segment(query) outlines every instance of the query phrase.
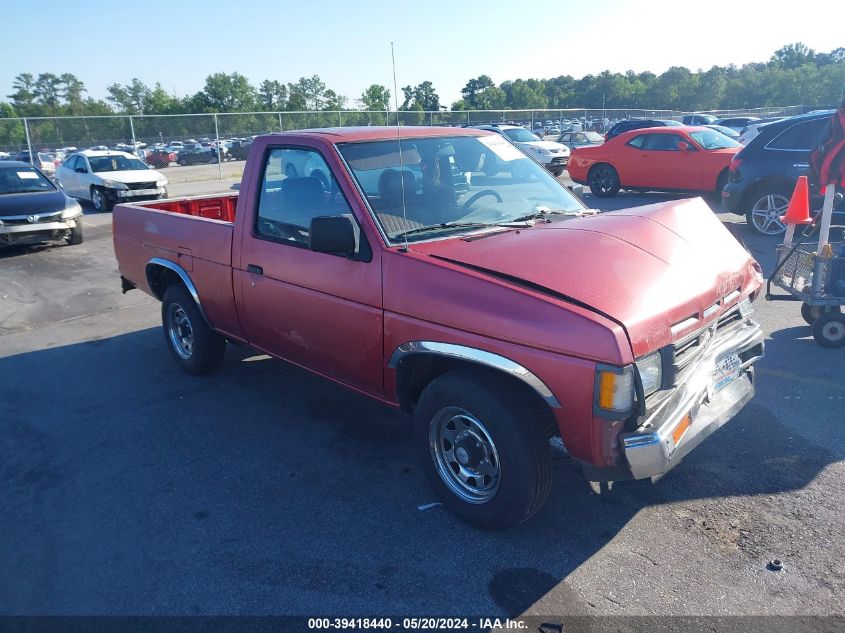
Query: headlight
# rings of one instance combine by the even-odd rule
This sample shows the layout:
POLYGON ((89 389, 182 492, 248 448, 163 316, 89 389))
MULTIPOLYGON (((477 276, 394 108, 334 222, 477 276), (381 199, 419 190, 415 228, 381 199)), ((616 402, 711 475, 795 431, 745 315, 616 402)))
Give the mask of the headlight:
POLYGON ((124 183, 107 179, 103 179, 102 182, 103 186, 111 189, 120 190, 127 190, 128 186, 124 183))
POLYGON ((70 201, 70 202, 61 213, 61 219, 68 219, 76 217, 82 214, 82 209, 78 202, 74 201, 70 201))
POLYGON ((662 361, 660 353, 656 352, 637 361, 635 364, 639 373, 643 388, 644 395, 647 396, 659 390, 662 384, 662 361))
POLYGON ((158 187, 163 187, 167 185, 169 181, 165 178, 163 178, 156 181, 157 188, 158 187))
POLYGON ((609 414, 626 414, 633 409, 635 395, 633 367, 618 368, 600 365, 597 369, 596 378, 596 404, 597 408, 609 414))

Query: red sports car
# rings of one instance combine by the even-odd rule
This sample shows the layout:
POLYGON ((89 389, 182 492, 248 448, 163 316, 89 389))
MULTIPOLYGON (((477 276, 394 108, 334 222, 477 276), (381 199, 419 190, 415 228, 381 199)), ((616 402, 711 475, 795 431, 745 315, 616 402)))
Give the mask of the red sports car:
POLYGON ((570 156, 568 170, 572 181, 589 186, 593 194, 599 197, 613 197, 622 189, 641 191, 655 190, 711 193, 719 195, 727 181, 730 161, 743 146, 717 131, 703 127, 659 127, 633 130, 619 135, 601 145, 575 148, 570 156))

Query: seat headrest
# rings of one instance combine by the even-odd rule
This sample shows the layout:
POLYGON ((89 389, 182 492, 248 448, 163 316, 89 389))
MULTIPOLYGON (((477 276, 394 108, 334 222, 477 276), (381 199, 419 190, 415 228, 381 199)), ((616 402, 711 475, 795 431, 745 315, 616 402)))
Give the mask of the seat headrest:
POLYGON ((395 204, 401 204, 403 192, 403 180, 404 182, 404 193, 406 200, 415 195, 416 191, 416 182, 412 173, 408 170, 403 169, 401 172, 395 169, 386 169, 380 176, 378 185, 380 197, 392 205, 395 204))
POLYGON ((311 209, 322 206, 324 199, 324 192, 323 187, 319 179, 313 176, 301 177, 285 178, 281 183, 280 188, 284 210, 311 209))

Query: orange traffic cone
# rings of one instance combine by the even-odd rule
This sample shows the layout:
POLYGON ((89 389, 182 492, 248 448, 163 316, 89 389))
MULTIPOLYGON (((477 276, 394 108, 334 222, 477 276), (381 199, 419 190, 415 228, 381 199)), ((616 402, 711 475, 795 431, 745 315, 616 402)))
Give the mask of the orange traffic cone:
POLYGON ((808 180, 807 176, 799 176, 785 215, 780 217, 781 222, 791 225, 804 224, 812 224, 809 211, 809 195, 808 180))

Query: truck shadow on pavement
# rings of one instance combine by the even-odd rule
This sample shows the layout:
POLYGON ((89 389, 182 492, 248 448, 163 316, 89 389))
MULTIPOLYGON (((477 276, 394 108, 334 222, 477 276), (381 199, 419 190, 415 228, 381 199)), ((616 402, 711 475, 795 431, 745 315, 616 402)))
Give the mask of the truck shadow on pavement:
MULTIPOLYGON (((754 556, 770 550, 769 536, 754 526, 765 518, 751 498, 804 489, 832 462, 845 458, 842 442, 821 447, 794 431, 759 398, 658 483, 618 483, 608 494, 594 495, 574 461, 556 451, 554 486, 548 503, 533 520, 508 531, 489 533, 468 527, 438 506, 420 510, 435 500, 412 451, 407 417, 287 364, 231 347, 219 373, 199 378, 182 375, 167 354, 157 327, 118 336, 0 358, 4 413, 0 418, 0 515, 9 517, 0 562, 0 595, 8 613, 163 614, 520 614, 552 590, 572 613, 589 613, 589 606, 564 579, 616 537, 644 509, 663 505, 680 533, 754 556), (62 393, 45 401, 44 384, 62 393)), ((660 565, 648 553, 630 553, 643 565, 660 565)))

